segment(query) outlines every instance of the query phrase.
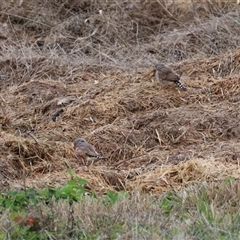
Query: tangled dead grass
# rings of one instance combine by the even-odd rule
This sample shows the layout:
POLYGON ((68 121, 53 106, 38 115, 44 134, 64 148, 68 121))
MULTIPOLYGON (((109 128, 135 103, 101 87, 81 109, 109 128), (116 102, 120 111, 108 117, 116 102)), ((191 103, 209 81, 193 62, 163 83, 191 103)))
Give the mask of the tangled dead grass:
MULTIPOLYGON (((121 190, 131 190, 135 188, 156 193, 171 188, 178 188, 191 182, 221 180, 229 174, 239 178, 238 169, 240 155, 238 142, 240 133, 239 114, 239 69, 240 54, 239 41, 239 21, 235 4, 209 1, 188 5, 159 1, 127 1, 121 4, 116 1, 105 2, 87 1, 67 1, 60 7, 53 1, 39 2, 21 1, 19 8, 7 1, 1 6, 2 16, 1 20, 5 29, 5 40, 1 40, 1 109, 0 113, 1 125, 0 139, 2 172, 1 177, 2 186, 10 187, 23 179, 25 185, 41 187, 47 184, 61 184, 69 178, 66 173, 67 168, 75 169, 78 175, 89 181, 88 188, 102 193, 109 189, 121 190), (152 69, 155 61, 171 62, 189 91, 181 92, 174 86, 161 87, 154 78, 152 69), (96 161, 89 167, 81 167, 75 159, 72 147, 73 140, 80 136, 84 137, 95 146, 108 159, 96 161), (53 9, 58 9, 57 13, 53 14, 53 9), (198 11, 205 13, 203 18, 198 11)), ((4 32, 0 28, 0 36, 4 32)))

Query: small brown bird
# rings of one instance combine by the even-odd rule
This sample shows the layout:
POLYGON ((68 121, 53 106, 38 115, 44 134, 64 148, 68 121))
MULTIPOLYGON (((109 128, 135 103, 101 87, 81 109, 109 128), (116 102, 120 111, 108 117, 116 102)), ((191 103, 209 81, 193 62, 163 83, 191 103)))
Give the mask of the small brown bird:
POLYGON ((75 154, 77 159, 82 159, 83 163, 86 164, 85 162, 87 159, 87 157, 104 158, 103 156, 102 156, 96 151, 94 146, 89 143, 84 139, 83 138, 79 138, 74 141, 74 146, 75 154))
POLYGON ((186 91, 186 89, 180 81, 180 78, 173 70, 161 63, 155 65, 156 71, 156 78, 160 81, 162 81, 166 83, 168 82, 172 82, 176 84, 181 90, 186 91))

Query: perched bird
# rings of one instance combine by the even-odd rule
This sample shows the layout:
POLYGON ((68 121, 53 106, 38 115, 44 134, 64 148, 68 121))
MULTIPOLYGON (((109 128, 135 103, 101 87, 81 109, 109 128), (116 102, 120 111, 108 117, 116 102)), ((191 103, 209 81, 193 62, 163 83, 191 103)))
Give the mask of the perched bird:
POLYGON ((85 165, 85 161, 87 160, 87 157, 104 158, 103 156, 102 156, 96 151, 94 146, 89 143, 84 139, 83 138, 79 138, 74 141, 74 146, 75 154, 77 159, 82 159, 82 160, 85 165))
POLYGON ((186 89, 180 81, 180 77, 170 68, 161 63, 155 65, 156 71, 156 78, 160 81, 162 81, 166 83, 168 82, 172 82, 176 84, 181 90, 186 91, 186 89))

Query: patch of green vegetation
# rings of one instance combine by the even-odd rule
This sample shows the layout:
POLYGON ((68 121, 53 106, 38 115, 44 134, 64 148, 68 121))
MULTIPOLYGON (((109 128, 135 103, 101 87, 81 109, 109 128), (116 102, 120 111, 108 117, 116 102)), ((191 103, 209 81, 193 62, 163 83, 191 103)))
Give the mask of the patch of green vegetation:
POLYGON ((108 205, 112 205, 116 203, 121 200, 130 196, 129 193, 128 193, 125 191, 114 192, 109 190, 108 192, 107 190, 107 194, 105 198, 103 198, 103 203, 107 205, 110 204, 108 205))
POLYGON ((111 191, 107 191, 105 195, 98 197, 94 193, 86 194, 85 188, 88 181, 73 176, 71 180, 61 187, 51 188, 46 187, 41 190, 33 189, 28 189, 25 191, 10 191, 4 194, 0 194, 0 201, 1 211, 5 217, 1 219, 4 227, 0 231, 0 239, 39 239, 39 240, 52 238, 79 239, 117 239, 122 238, 135 237, 139 239, 211 239, 239 239, 240 233, 240 213, 238 199, 240 195, 238 184, 234 179, 227 179, 217 186, 217 188, 206 185, 193 185, 179 191, 171 191, 164 193, 159 198, 148 194, 140 193, 131 195, 124 191, 117 192, 111 191), (31 209, 40 209, 42 212, 38 220, 28 214, 31 209))
POLYGON ((13 211, 17 211, 21 209, 29 208, 29 206, 35 206, 39 203, 43 202, 48 203, 53 200, 53 199, 57 201, 61 199, 64 199, 71 203, 79 201, 85 193, 85 186, 88 182, 85 180, 80 178, 76 178, 68 181, 64 186, 54 188, 46 187, 41 190, 35 188, 31 188, 24 190, 17 191, 11 190, 6 193, 0 193, 0 202, 1 210, 6 209, 13 211))
MULTIPOLYGON (((48 207, 51 209, 53 204, 63 201, 69 212, 68 219, 57 221, 59 232, 69 231, 69 237, 75 237, 78 239, 96 239, 103 234, 114 240, 117 236, 117 232, 122 231, 123 223, 119 224, 118 223, 114 224, 114 219, 107 215, 96 216, 95 227, 94 231, 86 232, 75 228, 80 226, 75 221, 73 216, 74 212, 72 208, 73 203, 81 202, 81 200, 96 199, 95 193, 88 193, 87 195, 85 188, 87 184, 86 180, 74 176, 72 172, 68 172, 72 175, 72 179, 70 180, 64 185, 60 187, 50 188, 52 187, 46 187, 40 190, 35 188, 31 188, 24 190, 17 191, 11 190, 5 193, 0 193, 0 208, 2 213, 8 210, 9 216, 9 222, 7 224, 9 228, 8 232, 0 231, 0 239, 8 239, 7 236, 11 236, 11 239, 47 239, 50 235, 54 236, 55 235, 54 231, 50 231, 51 228, 54 228, 52 222, 56 221, 56 217, 61 216, 61 213, 48 211, 45 219, 47 227, 42 231, 40 225, 30 221, 33 221, 28 215, 29 210, 43 206, 48 207)), ((130 195, 126 192, 122 191, 118 193, 112 191, 108 191, 107 194, 100 199, 100 204, 111 206, 117 203, 120 199, 124 199, 130 195)))
POLYGON ((176 210, 177 205, 178 207, 181 206, 182 200, 174 191, 170 191, 168 192, 167 192, 165 196, 161 202, 160 206, 163 211, 164 214, 168 215, 173 213, 173 208, 175 212, 176 210))

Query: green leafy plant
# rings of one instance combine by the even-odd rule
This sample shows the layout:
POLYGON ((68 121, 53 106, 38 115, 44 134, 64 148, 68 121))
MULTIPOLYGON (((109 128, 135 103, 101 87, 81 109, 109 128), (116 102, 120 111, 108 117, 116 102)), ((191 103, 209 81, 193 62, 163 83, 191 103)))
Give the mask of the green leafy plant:
POLYGON ((123 199, 129 197, 129 193, 125 191, 116 192, 118 193, 109 190, 108 192, 107 190, 107 194, 103 201, 106 204, 114 204, 121 199, 123 199))
MULTIPOLYGON (((50 188, 52 187, 46 187, 41 190, 35 188, 31 188, 24 190, 17 191, 11 190, 5 193, 0 194, 0 206, 1 211, 8 210, 10 214, 10 218, 14 224, 11 230, 11 235, 13 239, 21 238, 24 239, 46 239, 47 236, 46 233, 37 233, 38 228, 37 228, 39 220, 28 214, 31 207, 35 209, 38 204, 44 203, 48 205, 52 202, 55 202, 64 199, 71 206, 73 202, 78 202, 85 194, 85 186, 87 185, 87 181, 83 179, 73 176, 72 172, 72 179, 70 180, 64 185, 60 187, 50 188)), ((7 237, 4 232, 0 231, 1 240, 7 237)), ((94 196, 93 194, 90 196, 94 196)))
POLYGON ((12 211, 17 211, 34 205, 35 206, 40 202, 49 203, 53 198, 57 200, 63 199, 67 199, 71 204, 75 201, 79 201, 85 193, 85 186, 88 182, 85 180, 80 178, 76 178, 68 181, 64 186, 54 188, 46 187, 44 189, 40 190, 34 188, 30 188, 25 190, 15 191, 11 190, 4 194, 0 194, 0 201, 1 209, 8 209, 12 211))

